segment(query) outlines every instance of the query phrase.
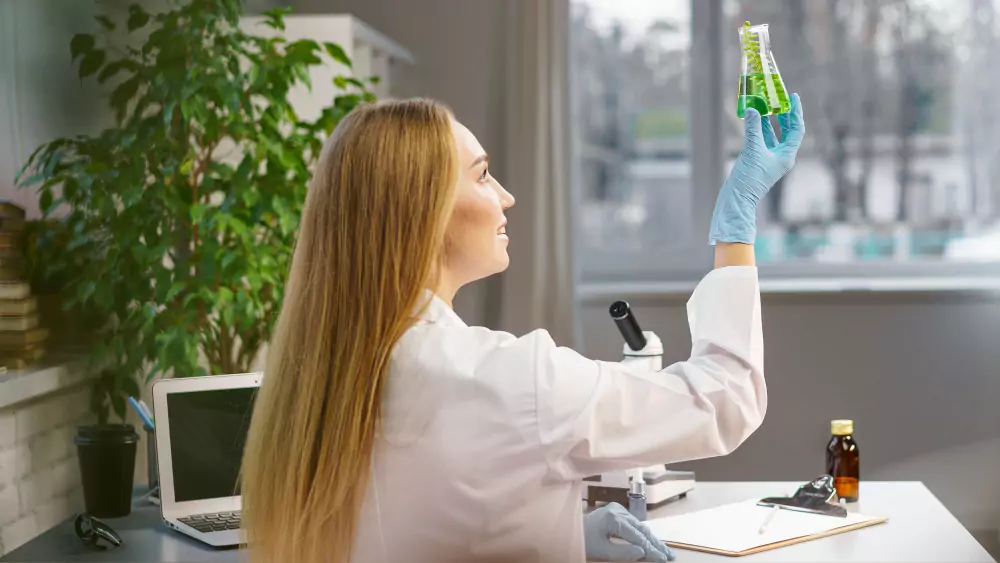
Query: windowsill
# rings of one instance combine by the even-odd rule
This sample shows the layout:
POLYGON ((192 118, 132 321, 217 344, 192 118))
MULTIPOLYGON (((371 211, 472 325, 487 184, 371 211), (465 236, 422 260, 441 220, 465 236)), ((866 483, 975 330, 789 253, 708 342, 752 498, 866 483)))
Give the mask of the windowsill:
POLYGON ((10 371, 0 374, 0 410, 62 390, 83 384, 90 379, 85 370, 86 358, 78 354, 68 353, 54 356, 41 364, 27 369, 10 371))
MULTIPOLYGON (((894 293, 916 293, 995 294, 1000 296, 1000 277, 952 277, 867 278, 765 278, 760 280, 761 293, 768 294, 894 293)), ((692 293, 698 281, 683 282, 662 282, 640 283, 620 282, 598 283, 581 283, 577 289, 578 299, 582 302, 602 302, 627 296, 678 296, 692 293)))

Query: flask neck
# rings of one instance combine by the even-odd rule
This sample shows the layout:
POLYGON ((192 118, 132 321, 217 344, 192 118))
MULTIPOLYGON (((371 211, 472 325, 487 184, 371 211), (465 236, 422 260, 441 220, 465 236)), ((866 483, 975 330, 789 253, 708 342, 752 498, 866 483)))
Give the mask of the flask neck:
POLYGON ((740 28, 739 32, 741 36, 741 41, 751 41, 753 46, 753 51, 758 54, 763 55, 769 52, 770 48, 769 30, 767 25, 763 24, 746 28, 740 28))
POLYGON ((766 26, 762 26, 762 28, 756 31, 759 44, 759 50, 761 54, 767 54, 770 50, 770 45, 769 32, 766 26))

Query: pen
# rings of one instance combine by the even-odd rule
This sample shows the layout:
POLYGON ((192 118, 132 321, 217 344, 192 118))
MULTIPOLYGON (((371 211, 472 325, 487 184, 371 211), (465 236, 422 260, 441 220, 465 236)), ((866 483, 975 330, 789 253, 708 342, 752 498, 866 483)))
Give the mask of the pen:
POLYGON ((139 405, 147 416, 151 424, 151 425, 155 426, 155 421, 152 410, 148 406, 142 399, 139 399, 138 402, 139 405))
POLYGON ((142 421, 144 426, 150 430, 154 429, 153 423, 146 414, 141 407, 137 401, 133 397, 129 397, 128 400, 129 403, 137 413, 142 421))
POLYGON ((776 513, 780 510, 780 505, 773 505, 771 510, 768 513, 764 521, 761 525, 758 531, 758 534, 763 534, 771 521, 774 517, 776 513))

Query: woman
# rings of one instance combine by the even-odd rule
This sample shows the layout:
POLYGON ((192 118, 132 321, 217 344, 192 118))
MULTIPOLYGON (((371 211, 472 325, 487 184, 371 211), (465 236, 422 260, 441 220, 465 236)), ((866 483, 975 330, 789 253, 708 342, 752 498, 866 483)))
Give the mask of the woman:
POLYGON ((691 359, 655 373, 587 359, 555 344, 544 330, 520 337, 465 325, 450 307, 461 286, 506 269, 508 262, 505 212, 515 201, 490 174, 488 158, 476 138, 441 105, 423 99, 361 106, 341 121, 326 145, 307 198, 282 311, 252 421, 243 467, 243 518, 252 562, 487 561, 581 561, 586 556, 608 560, 668 560, 670 552, 617 505, 582 516, 581 478, 602 472, 728 454, 759 426, 766 408, 758 289, 752 249, 755 204, 791 166, 804 129, 797 96, 792 114, 781 117, 785 137, 779 145, 767 120, 748 110, 744 150, 721 192, 710 232, 717 268, 698 285, 689 305, 694 346, 691 359))

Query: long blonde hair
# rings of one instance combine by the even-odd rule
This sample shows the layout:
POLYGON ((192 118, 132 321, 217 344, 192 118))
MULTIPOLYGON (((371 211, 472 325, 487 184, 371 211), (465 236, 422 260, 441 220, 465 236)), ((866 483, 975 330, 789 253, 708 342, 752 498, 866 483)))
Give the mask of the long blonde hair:
POLYGON ((457 180, 457 153, 451 130, 451 112, 439 103, 420 99, 360 105, 339 123, 325 146, 307 196, 280 318, 269 350, 262 384, 254 409, 242 465, 243 528, 252 563, 340 563, 350 560, 356 526, 368 479, 385 378, 393 346, 414 321, 414 313, 422 304, 423 290, 433 284, 457 180))

